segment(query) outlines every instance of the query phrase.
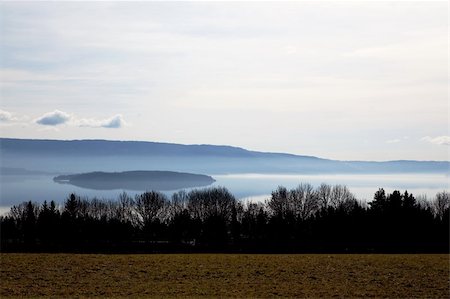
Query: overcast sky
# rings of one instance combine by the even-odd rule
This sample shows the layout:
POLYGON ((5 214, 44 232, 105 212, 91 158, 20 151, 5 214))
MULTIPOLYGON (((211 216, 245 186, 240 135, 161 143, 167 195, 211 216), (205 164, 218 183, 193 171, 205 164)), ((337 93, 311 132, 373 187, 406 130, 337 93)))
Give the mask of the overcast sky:
POLYGON ((384 2, 192 3, 139 3, 135 2, 59 3, 0 3, 0 74, 1 78, 0 131, 2 137, 63 139, 102 139, 158 141, 192 144, 200 143, 233 145, 255 150, 285 152, 346 160, 394 160, 398 159, 449 160, 448 43, 448 2, 398 2, 384 2))

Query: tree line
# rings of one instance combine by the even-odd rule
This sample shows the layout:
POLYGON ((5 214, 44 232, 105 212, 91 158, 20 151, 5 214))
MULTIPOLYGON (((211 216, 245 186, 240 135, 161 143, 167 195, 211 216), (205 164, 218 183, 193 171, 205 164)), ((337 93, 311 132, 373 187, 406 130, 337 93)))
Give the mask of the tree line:
POLYGON ((225 187, 215 187, 174 193, 170 198, 160 192, 150 191, 132 197, 124 192, 115 201, 83 198, 75 194, 69 195, 62 206, 53 202, 40 204, 30 201, 12 207, 7 215, 0 217, 1 251, 116 252, 449 252, 449 215, 450 203, 448 191, 440 192, 431 200, 404 192, 397 191, 387 194, 383 188, 375 192, 373 200, 367 203, 358 201, 346 186, 323 184, 317 187, 307 184, 301 184, 294 188, 278 187, 265 202, 243 202, 236 199, 225 187))

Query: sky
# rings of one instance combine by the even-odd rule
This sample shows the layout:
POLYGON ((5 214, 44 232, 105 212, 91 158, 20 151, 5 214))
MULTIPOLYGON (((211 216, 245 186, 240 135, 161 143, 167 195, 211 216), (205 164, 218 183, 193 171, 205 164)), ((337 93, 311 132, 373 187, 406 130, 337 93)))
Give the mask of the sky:
POLYGON ((48 139, 97 139, 154 141, 190 144, 214 144, 238 146, 253 150, 291 153, 343 160, 449 160, 448 39, 449 10, 447 1, 317 2, 287 2, 0 2, 0 137, 48 139))

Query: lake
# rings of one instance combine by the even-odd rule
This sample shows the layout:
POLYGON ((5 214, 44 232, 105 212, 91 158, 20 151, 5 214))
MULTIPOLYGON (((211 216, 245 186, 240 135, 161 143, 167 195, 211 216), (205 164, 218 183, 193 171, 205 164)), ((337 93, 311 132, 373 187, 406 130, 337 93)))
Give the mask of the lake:
MULTIPOLYGON (((359 200, 366 201, 371 201, 378 188, 383 188, 388 192, 395 190, 407 191, 415 195, 425 195, 429 198, 433 198, 436 193, 445 190, 449 190, 449 176, 444 174, 420 174, 358 175, 306 175, 284 174, 231 174, 227 175, 211 175, 216 181, 211 186, 223 186, 227 188, 239 199, 257 201, 269 198, 271 191, 281 185, 290 188, 294 188, 300 183, 310 183, 315 186, 325 183, 330 184, 346 184, 359 200)), ((82 196, 95 197, 102 199, 117 199, 118 195, 124 191, 133 196, 144 191, 114 190, 94 190, 86 189, 67 184, 60 184, 53 181, 53 176, 45 175, 2 175, 0 179, 0 210, 3 214, 13 205, 29 200, 40 202, 53 200, 58 203, 63 203, 70 193, 75 193, 82 196)), ((169 196, 176 190, 163 192, 169 196)))

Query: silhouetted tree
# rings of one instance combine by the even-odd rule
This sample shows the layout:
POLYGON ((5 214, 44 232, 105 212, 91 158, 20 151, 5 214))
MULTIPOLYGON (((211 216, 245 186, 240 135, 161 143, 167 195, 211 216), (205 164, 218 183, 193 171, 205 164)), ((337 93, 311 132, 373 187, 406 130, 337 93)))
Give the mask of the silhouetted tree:
POLYGON ((140 195, 136 195, 135 201, 136 203, 136 212, 138 216, 139 223, 143 230, 146 237, 152 240, 154 240, 159 237, 163 234, 163 224, 162 222, 166 220, 166 217, 169 203, 167 198, 164 194, 154 191, 150 191, 144 193, 140 195))
POLYGON ((36 228, 38 213, 39 215, 39 209, 38 205, 30 201, 29 201, 26 206, 24 224, 23 222, 24 239, 25 243, 29 245, 31 245, 35 243, 37 235, 36 236, 37 230, 37 226, 36 228))
POLYGON ((327 209, 331 202, 332 194, 332 188, 330 185, 323 183, 318 187, 317 192, 317 194, 318 198, 319 208, 326 209, 327 209))
POLYGON ((436 194, 435 198, 432 203, 433 210, 435 214, 438 218, 442 220, 444 217, 445 213, 449 210, 450 206, 449 192, 443 191, 436 194))
POLYGON ((388 194, 381 188, 375 193, 373 201, 365 205, 357 201, 346 186, 322 184, 316 188, 309 184, 301 184, 290 190, 280 187, 273 191, 270 199, 263 203, 239 202, 226 188, 217 187, 174 193, 170 201, 163 193, 151 191, 136 195, 134 199, 123 192, 116 201, 83 198, 71 193, 60 209, 54 201, 40 205, 29 201, 12 207, 8 214, 0 218, 2 250, 101 251, 143 251, 198 250, 292 252, 334 251, 339 252, 448 252, 449 230, 449 197, 446 191, 438 193, 430 202, 423 195, 416 198, 410 193, 396 190, 388 194))
POLYGON ((236 200, 232 194, 225 188, 221 187, 216 187, 214 188, 208 188, 200 190, 194 190, 189 193, 187 206, 191 216, 194 221, 202 225, 201 235, 200 236, 203 242, 218 244, 226 242, 231 231, 231 225, 233 213, 233 209, 236 204, 236 200))
POLYGON ((369 203, 370 206, 373 211, 381 213, 387 208, 387 199, 385 191, 383 188, 381 188, 375 193, 373 201, 369 203))
POLYGON ((81 199, 76 195, 73 192, 66 201, 63 213, 64 215, 65 216, 71 219, 76 219, 79 215, 79 204, 81 199))

